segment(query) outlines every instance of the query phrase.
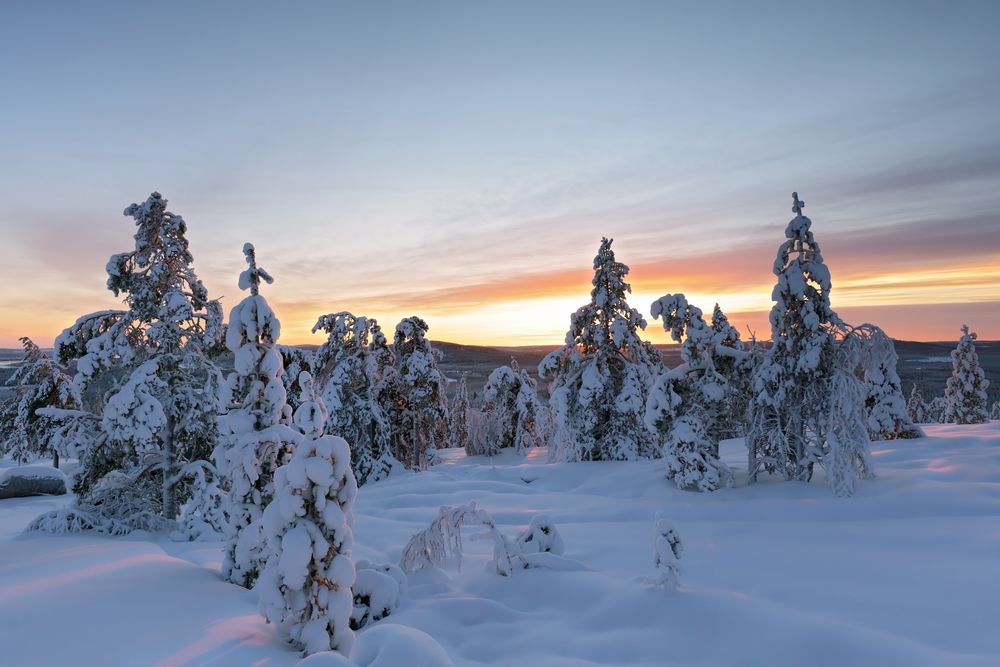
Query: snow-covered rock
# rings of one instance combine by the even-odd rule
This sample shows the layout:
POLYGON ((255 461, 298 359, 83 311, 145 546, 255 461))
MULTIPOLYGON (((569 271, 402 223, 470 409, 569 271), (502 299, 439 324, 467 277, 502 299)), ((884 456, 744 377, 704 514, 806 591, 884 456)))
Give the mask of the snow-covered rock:
POLYGON ((0 471, 0 499, 22 497, 47 494, 52 495, 61 495, 66 494, 69 486, 67 478, 60 470, 46 466, 36 465, 9 468, 0 471))

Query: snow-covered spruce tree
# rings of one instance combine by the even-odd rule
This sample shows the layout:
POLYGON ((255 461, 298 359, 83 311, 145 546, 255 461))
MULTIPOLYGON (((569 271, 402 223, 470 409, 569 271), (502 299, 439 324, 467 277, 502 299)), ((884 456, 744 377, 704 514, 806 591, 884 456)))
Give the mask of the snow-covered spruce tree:
POLYGON ((167 201, 155 191, 143 204, 131 204, 124 212, 137 225, 134 250, 112 256, 107 265, 108 287, 116 296, 124 295, 126 309, 102 311, 83 316, 56 339, 55 349, 63 364, 76 360, 77 374, 73 381, 82 394, 90 387, 112 384, 108 391, 88 405, 101 418, 101 432, 91 439, 92 445, 81 453, 81 468, 75 478, 77 508, 63 517, 88 515, 80 520, 70 518, 61 528, 59 519, 40 521, 50 531, 84 525, 119 533, 139 528, 156 530, 169 526, 178 512, 179 469, 187 462, 207 459, 216 443, 215 394, 219 374, 211 358, 220 348, 223 331, 221 306, 211 299, 193 269, 183 218, 166 210, 167 201))
POLYGON ((908 416, 913 424, 927 423, 927 407, 923 400, 922 396, 916 383, 912 385, 911 392, 908 399, 906 408, 908 416))
POLYGON ((471 408, 468 393, 466 376, 464 372, 458 380, 449 411, 449 446, 463 448, 468 456, 474 454, 470 428, 470 412, 471 408))
POLYGON ((829 306, 830 275, 811 229, 811 221, 801 213, 804 205, 793 192, 795 218, 786 225, 786 240, 779 248, 773 268, 777 281, 772 293, 774 304, 770 314, 772 345, 757 360, 751 378, 752 397, 749 414, 748 451, 748 472, 751 483, 763 471, 782 474, 788 480, 810 480, 816 463, 822 465, 837 495, 851 495, 856 479, 871 477, 864 399, 866 393, 856 375, 862 360, 862 343, 829 306))
MULTIPOLYGON (((357 486, 351 467, 351 449, 343 438, 329 435, 307 435, 302 437, 290 461, 275 472, 275 498, 265 509, 263 521, 268 553, 266 565, 255 588, 263 614, 293 646, 307 654, 332 650, 348 654, 355 635, 350 628, 354 599, 351 588, 355 579, 355 567, 351 558, 353 509, 357 486)), ((298 411, 309 410, 309 415, 296 416, 296 423, 314 423, 320 411, 304 403, 298 411)), ((313 434, 323 433, 323 424, 318 424, 313 434)))
POLYGON ((549 382, 550 400, 556 423, 554 458, 566 461, 591 460, 625 460, 655 456, 658 448, 655 438, 645 427, 644 416, 647 390, 661 365, 659 352, 649 343, 640 339, 638 331, 647 325, 639 311, 627 306, 626 295, 632 289, 625 279, 629 270, 625 264, 617 262, 611 248, 612 240, 604 238, 593 264, 595 272, 590 302, 573 313, 564 346, 547 355, 538 368, 540 377, 549 382))
POLYGON ((873 440, 885 440, 922 437, 923 433, 910 418, 902 391, 901 381, 896 370, 898 357, 895 351, 893 342, 880 328, 868 325, 870 333, 865 347, 864 362, 864 379, 867 391, 866 402, 869 436, 873 440))
POLYGON ((989 419, 986 388, 990 385, 979 363, 974 343, 978 335, 969 331, 968 325, 962 325, 962 334, 957 347, 951 352, 952 374, 946 382, 944 423, 966 424, 983 423, 989 419))
POLYGON ((317 349, 313 362, 329 418, 325 432, 343 437, 352 443, 352 467, 359 485, 388 476, 394 462, 391 451, 392 425, 392 392, 395 377, 394 356, 376 320, 343 312, 321 315, 312 331, 324 331, 328 340, 317 349))
POLYGON ((990 420, 1000 420, 1000 400, 993 403, 990 415, 990 420))
POLYGON ((54 466, 58 468, 60 452, 53 442, 54 436, 59 427, 58 422, 47 415, 36 413, 38 409, 59 410, 79 411, 82 406, 80 395, 70 376, 34 343, 27 336, 20 339, 24 349, 24 358, 6 384, 15 387, 15 395, 0 407, 0 454, 7 456, 22 464, 44 456, 52 456, 54 466))
POLYGON ((480 427, 477 431, 477 444, 474 450, 480 454, 495 456, 502 448, 513 448, 516 454, 522 454, 532 447, 545 445, 543 407, 538 399, 536 382, 512 359, 510 365, 497 368, 490 374, 484 387, 480 427))
POLYGON ((425 321, 418 317, 412 316, 403 319, 396 327, 393 347, 396 357, 395 397, 396 401, 393 417, 394 445, 396 458, 412 469, 421 469, 427 466, 426 451, 436 449, 437 441, 447 429, 447 411, 444 376, 436 366, 440 355, 425 336, 429 328, 425 321))
POLYGON ((711 321, 713 340, 716 348, 722 347, 733 351, 715 355, 713 360, 716 372, 724 378, 728 389, 726 404, 721 407, 714 423, 713 432, 721 439, 745 436, 750 392, 750 376, 753 365, 753 355, 741 339, 739 331, 729 323, 728 319, 719 305, 715 303, 711 321))
POLYGON ((249 267, 240 274, 239 287, 251 293, 231 310, 226 335, 226 345, 234 355, 234 370, 221 388, 219 404, 224 412, 218 421, 220 432, 219 442, 213 454, 217 467, 228 479, 230 488, 228 512, 229 532, 222 569, 224 579, 250 589, 259 576, 265 557, 261 520, 264 509, 274 496, 274 474, 277 467, 287 461, 301 436, 290 426, 291 416, 282 379, 282 358, 275 345, 280 335, 280 323, 259 290, 261 281, 272 283, 272 277, 256 264, 254 247, 248 243, 242 248, 249 267))
POLYGON ((743 363, 745 352, 726 344, 726 333, 718 334, 704 322, 701 310, 687 302, 683 294, 663 296, 651 305, 653 318, 662 318, 664 328, 676 342, 683 342, 681 352, 683 363, 657 380, 650 389, 646 409, 646 426, 665 442, 663 454, 667 464, 667 476, 681 488, 709 492, 733 484, 732 472, 719 460, 720 419, 730 406, 730 394, 734 391, 729 382, 716 368, 723 358, 743 363))

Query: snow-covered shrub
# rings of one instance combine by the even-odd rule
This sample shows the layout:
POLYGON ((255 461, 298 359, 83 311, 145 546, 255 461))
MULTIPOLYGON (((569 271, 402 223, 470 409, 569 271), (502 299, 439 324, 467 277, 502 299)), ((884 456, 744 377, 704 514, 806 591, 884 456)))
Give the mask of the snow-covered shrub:
POLYGON ((949 423, 967 424, 982 423, 989 419, 986 388, 990 385, 979 363, 974 343, 977 338, 976 334, 969 331, 968 325, 963 325, 961 337, 957 347, 951 352, 952 367, 952 375, 947 381, 945 393, 945 412, 943 421, 949 423))
POLYGON ((563 547, 562 541, 553 523, 543 516, 513 540, 499 530, 491 516, 473 501, 465 505, 441 507, 437 518, 425 529, 413 535, 403 550, 400 562, 401 569, 407 573, 442 567, 452 561, 460 569, 462 556, 462 540, 461 529, 463 525, 476 525, 484 527, 486 531, 472 536, 473 540, 490 540, 493 544, 493 565, 498 575, 509 576, 516 570, 534 567, 561 569, 579 569, 572 561, 561 558, 563 547))
POLYGON ((413 316, 402 319, 396 326, 393 345, 397 364, 394 391, 395 402, 392 416, 395 457, 410 469, 424 469, 427 464, 425 452, 429 449, 434 449, 447 438, 448 409, 445 392, 445 378, 436 365, 441 355, 432 346, 426 335, 429 327, 423 319, 413 316))
POLYGON ((914 423, 907 410, 907 405, 903 396, 901 382, 896 370, 898 357, 891 339, 879 328, 872 325, 866 325, 866 332, 863 358, 864 378, 867 391, 866 403, 869 437, 873 440, 885 440, 920 437, 924 434, 914 423))
POLYGON ((15 387, 14 397, 0 405, 0 454, 23 464, 46 455, 53 457, 53 465, 58 469, 61 450, 55 443, 63 444, 63 439, 54 437, 61 426, 58 420, 53 418, 54 410, 79 411, 82 406, 80 394, 69 375, 34 343, 27 336, 20 339, 24 349, 24 357, 6 384, 15 387), (49 411, 39 414, 40 409, 49 411))
POLYGON ((525 530, 518 534, 514 541, 519 547, 522 553, 550 553, 561 556, 564 552, 564 547, 562 539, 555 525, 547 515, 537 514, 532 517, 529 525, 525 530))
POLYGON ((76 477, 77 507, 84 514, 114 513, 91 522, 100 526, 114 525, 115 530, 152 525, 145 518, 156 511, 166 527, 176 518, 179 504, 177 473, 189 461, 207 459, 216 441, 214 394, 219 375, 212 358, 218 350, 222 334, 221 308, 217 301, 209 300, 206 289, 192 269, 184 219, 166 210, 166 199, 154 192, 144 203, 130 205, 123 213, 136 221, 135 249, 112 256, 107 265, 108 287, 116 296, 124 295, 126 309, 102 311, 83 316, 56 339, 55 348, 61 363, 76 361, 77 374, 73 381, 82 396, 87 389, 111 383, 111 389, 83 406, 94 417, 86 420, 75 415, 70 429, 61 434, 89 447, 79 453, 82 467, 76 477), (80 429, 100 419, 99 434, 84 434, 80 429))
POLYGON ((653 542, 654 552, 654 563, 660 574, 654 582, 657 587, 670 590, 674 590, 678 587, 681 570, 680 559, 683 552, 683 545, 679 535, 662 513, 658 512, 655 517, 653 542))
POLYGON ((610 239, 604 238, 593 264, 595 272, 590 302, 573 313, 564 346, 547 355, 538 368, 540 377, 550 383, 550 401, 557 424, 553 457, 565 461, 594 460, 629 460, 657 455, 657 443, 644 424, 646 393, 660 366, 660 355, 650 343, 640 339, 638 331, 646 327, 646 321, 638 311, 627 304, 626 295, 632 289, 625 279, 629 270, 627 266, 616 261, 610 239))
POLYGON ((388 475, 394 463, 391 449, 393 425, 391 415, 395 406, 394 393, 396 384, 395 356, 376 320, 344 311, 320 316, 312 330, 325 332, 328 338, 316 351, 314 362, 322 397, 329 416, 325 432, 343 437, 352 443, 352 467, 359 484, 382 479, 388 475))
POLYGON ((712 442, 707 433, 701 419, 693 415, 684 415, 672 421, 664 448, 664 459, 666 464, 667 478, 673 481, 680 489, 706 492, 733 486, 734 480, 732 472, 718 457, 718 442, 712 442))
POLYGON ((997 401, 993 404, 990 415, 990 419, 995 420, 1000 420, 1000 401, 997 401))
POLYGON ((647 397, 646 426, 664 441, 663 454, 667 463, 667 476, 681 488, 702 491, 712 491, 722 486, 732 486, 732 474, 719 458, 720 422, 736 402, 731 397, 739 388, 717 370, 727 360, 726 368, 735 377, 747 362, 747 354, 736 346, 739 337, 727 325, 720 309, 716 307, 719 332, 704 322, 700 309, 688 303, 684 294, 664 295, 651 305, 653 318, 662 318, 664 328, 676 342, 683 342, 681 352, 683 363, 656 380, 647 397))
POLYGON ((219 487, 218 473, 211 463, 198 460, 185 465, 178 474, 181 479, 189 479, 188 499, 181 505, 178 520, 178 530, 174 537, 178 539, 192 541, 219 541, 227 534, 229 527, 227 512, 228 504, 228 494, 219 487))
POLYGON ((852 492, 855 483, 844 476, 853 474, 862 479, 872 476, 868 451, 867 416, 863 407, 866 394, 857 374, 862 362, 862 334, 842 322, 830 305, 831 278, 811 229, 811 221, 801 213, 804 205, 793 193, 795 217, 786 225, 786 241, 780 246, 772 269, 778 280, 771 295, 775 303, 770 314, 772 344, 755 362, 751 378, 752 395, 747 439, 749 480, 753 483, 761 472, 782 474, 787 480, 810 480, 816 463, 824 467, 836 492, 843 494, 852 492))
POLYGON ((407 591, 407 577, 399 567, 389 564, 375 565, 359 560, 356 564, 356 577, 352 589, 354 597, 354 604, 350 622, 351 629, 356 630, 387 617, 398 608, 407 591))
POLYGON ((452 559, 460 569, 462 553, 462 541, 461 528, 463 524, 480 524, 480 516, 483 511, 479 509, 474 501, 465 505, 441 507, 437 516, 427 528, 411 536, 403 550, 399 566, 405 572, 411 574, 421 570, 441 567, 452 559))
POLYGON ((306 653, 334 650, 348 655, 354 638, 350 625, 354 601, 351 588, 355 580, 355 567, 351 558, 353 510, 357 487, 351 467, 350 449, 346 441, 336 436, 324 435, 314 439, 302 438, 289 462, 275 471, 275 497, 265 510, 262 524, 267 543, 267 560, 256 586, 262 613, 292 645, 306 653))
POLYGON ((83 497, 79 498, 73 507, 49 512, 37 517, 25 530, 58 533, 68 533, 90 530, 113 535, 125 535, 136 530, 160 532, 173 528, 175 523, 162 517, 159 493, 163 486, 150 471, 158 464, 153 459, 146 466, 136 465, 124 470, 113 469, 102 475, 83 497))
POLYGON ((484 387, 481 413, 481 427, 477 432, 477 441, 473 450, 480 454, 495 455, 502 448, 513 448, 516 454, 523 454, 528 448, 545 445, 544 418, 545 408, 538 398, 536 383, 512 358, 510 366, 501 366, 491 373, 484 387))

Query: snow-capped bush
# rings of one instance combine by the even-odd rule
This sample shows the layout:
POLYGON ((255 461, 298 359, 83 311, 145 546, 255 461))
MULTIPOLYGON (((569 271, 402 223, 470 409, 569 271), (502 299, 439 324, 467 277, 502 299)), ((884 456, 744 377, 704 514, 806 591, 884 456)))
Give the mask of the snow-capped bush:
POLYGON ((678 587, 681 570, 680 559, 683 552, 683 545, 679 535, 662 513, 658 512, 655 517, 653 541, 654 553, 654 563, 659 572, 659 577, 653 582, 657 587, 670 590, 674 590, 678 587))
POLYGON ((561 558, 563 547, 562 541, 553 523, 542 516, 514 539, 510 539, 501 532, 490 515, 473 501, 465 505, 441 507, 437 518, 425 529, 413 535, 403 550, 399 566, 404 572, 411 573, 426 569, 440 568, 452 561, 460 569, 462 556, 462 538, 461 529, 463 525, 476 525, 484 527, 486 531, 472 536, 473 540, 489 540, 493 542, 493 566, 498 575, 509 576, 517 570, 532 567, 559 569, 580 569, 577 563, 561 558))
POLYGON ((664 448, 664 460, 666 464, 667 478, 673 481, 681 489, 705 492, 733 486, 734 480, 732 472, 718 457, 718 443, 710 440, 701 419, 693 415, 684 415, 674 420, 670 428, 664 448))
POLYGON ((376 320, 344 311, 320 316, 311 331, 327 333, 327 340, 317 349, 314 361, 318 383, 329 416, 326 433, 342 436, 352 443, 352 467, 359 484, 382 479, 388 475, 395 461, 391 452, 393 432, 392 412, 395 405, 394 393, 397 385, 394 354, 376 320))
POLYGON ((968 325, 963 325, 961 338, 958 345, 951 355, 953 369, 951 377, 947 381, 945 393, 945 412, 943 421, 950 423, 967 424, 982 423, 989 419, 986 388, 990 385, 979 363, 974 343, 977 338, 975 333, 970 332, 968 325))
POLYGON ((594 262, 594 276, 590 302, 573 313, 564 346, 547 355, 538 368, 540 377, 550 383, 550 401, 557 425, 553 454, 556 459, 567 461, 592 460, 627 460, 656 456, 658 447, 653 436, 645 427, 644 416, 647 389, 652 382, 660 365, 660 355, 651 344, 640 339, 638 331, 645 328, 647 322, 638 311, 628 306, 625 295, 632 289, 625 281, 629 268, 616 261, 610 239, 604 238, 594 262))
POLYGON ((179 473, 180 478, 189 480, 189 498, 181 505, 178 520, 178 530, 173 538, 191 541, 217 541, 225 536, 229 527, 226 511, 228 507, 228 494, 219 487, 218 473, 208 461, 195 461, 184 466, 179 473))
POLYGON ((354 601, 351 588, 355 580, 355 566, 351 559, 353 510, 357 487, 351 467, 350 448, 341 437, 325 435, 315 439, 302 438, 289 462, 276 470, 274 499, 265 510, 262 524, 267 543, 267 561, 256 586, 262 613, 292 645, 306 653, 333 650, 348 654, 354 639, 350 624, 354 601))
POLYGON ((555 525, 547 515, 537 514, 532 517, 530 524, 525 530, 518 534, 514 541, 519 547, 522 553, 550 553, 561 556, 564 552, 564 547, 562 539, 555 525))
POLYGON ((441 567, 453 560, 457 567, 461 568, 462 546, 461 526, 466 523, 475 525, 480 523, 480 511, 474 501, 465 505, 440 507, 438 515, 427 528, 413 535, 404 547, 399 564, 403 571, 410 574, 421 570, 441 567))
POLYGON ((742 383, 735 379, 734 384, 717 370, 724 360, 731 362, 725 366, 734 378, 745 369, 748 355, 737 347, 738 338, 716 306, 718 332, 705 323, 700 309, 688 303, 684 294, 663 296, 651 305, 653 318, 662 318, 664 328, 676 342, 683 342, 681 353, 683 364, 660 376, 650 390, 645 411, 647 428, 664 440, 663 454, 667 463, 667 476, 681 488, 702 491, 712 491, 722 486, 732 486, 732 474, 719 458, 719 441, 722 419, 736 403, 732 397, 742 383))
POLYGON ((234 369, 221 389, 219 403, 225 412, 218 420, 220 435, 219 442, 213 454, 217 467, 228 479, 230 490, 227 511, 229 518, 228 539, 222 569, 223 577, 233 583, 252 589, 266 557, 260 523, 264 509, 274 495, 273 478, 275 469, 287 460, 301 436, 290 424, 292 415, 286 400, 281 354, 274 348, 280 334, 280 323, 259 290, 261 281, 272 282, 270 275, 257 265, 253 246, 248 243, 242 248, 249 268, 240 275, 239 285, 251 293, 231 310, 225 345, 234 353, 234 369))
POLYGON ((366 561, 357 561, 356 566, 356 577, 352 589, 354 597, 354 604, 350 622, 351 629, 356 630, 387 617, 398 608, 402 599, 406 596, 407 578, 404 572, 397 566, 388 564, 374 566, 366 561))
POLYGON ((891 339, 879 328, 872 325, 866 325, 869 333, 866 337, 865 352, 863 356, 864 376, 867 391, 866 402, 869 436, 873 440, 885 440, 920 437, 924 434, 914 423, 907 410, 907 405, 903 396, 901 382, 896 370, 898 357, 891 339))
POLYGON ((476 454, 495 455, 503 448, 513 448, 516 454, 523 454, 527 449, 545 444, 545 408, 538 398, 536 383, 512 358, 510 366, 501 366, 491 373, 484 387, 480 426, 476 434, 476 441, 472 449, 476 454))

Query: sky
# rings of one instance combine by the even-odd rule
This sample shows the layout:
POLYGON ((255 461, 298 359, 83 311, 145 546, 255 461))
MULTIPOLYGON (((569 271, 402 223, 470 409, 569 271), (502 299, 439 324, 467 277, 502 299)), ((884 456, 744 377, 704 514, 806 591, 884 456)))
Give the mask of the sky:
MULTIPOLYGON (((195 269, 227 310, 238 302, 243 242, 250 241, 276 282, 262 291, 280 317, 285 343, 321 342, 310 330, 318 315, 343 310, 375 317, 388 329, 403 316, 421 315, 433 339, 472 344, 537 345, 562 343, 571 312, 588 301, 593 258, 604 235, 613 239, 617 258, 631 267, 632 305, 644 312, 662 294, 681 292, 707 312, 717 301, 743 330, 767 339, 773 262, 791 211, 791 191, 799 191, 833 277, 832 304, 848 322, 873 321, 901 340, 955 340, 964 321, 984 339, 1000 339, 1000 2, 996 2, 537 2, 5 3, 0 33, 0 346, 11 347, 25 334, 45 346, 80 315, 121 303, 105 287, 107 258, 132 248, 133 222, 120 211, 157 190, 187 222, 195 269)), ((648 339, 668 341, 659 322, 649 320, 648 339)))

